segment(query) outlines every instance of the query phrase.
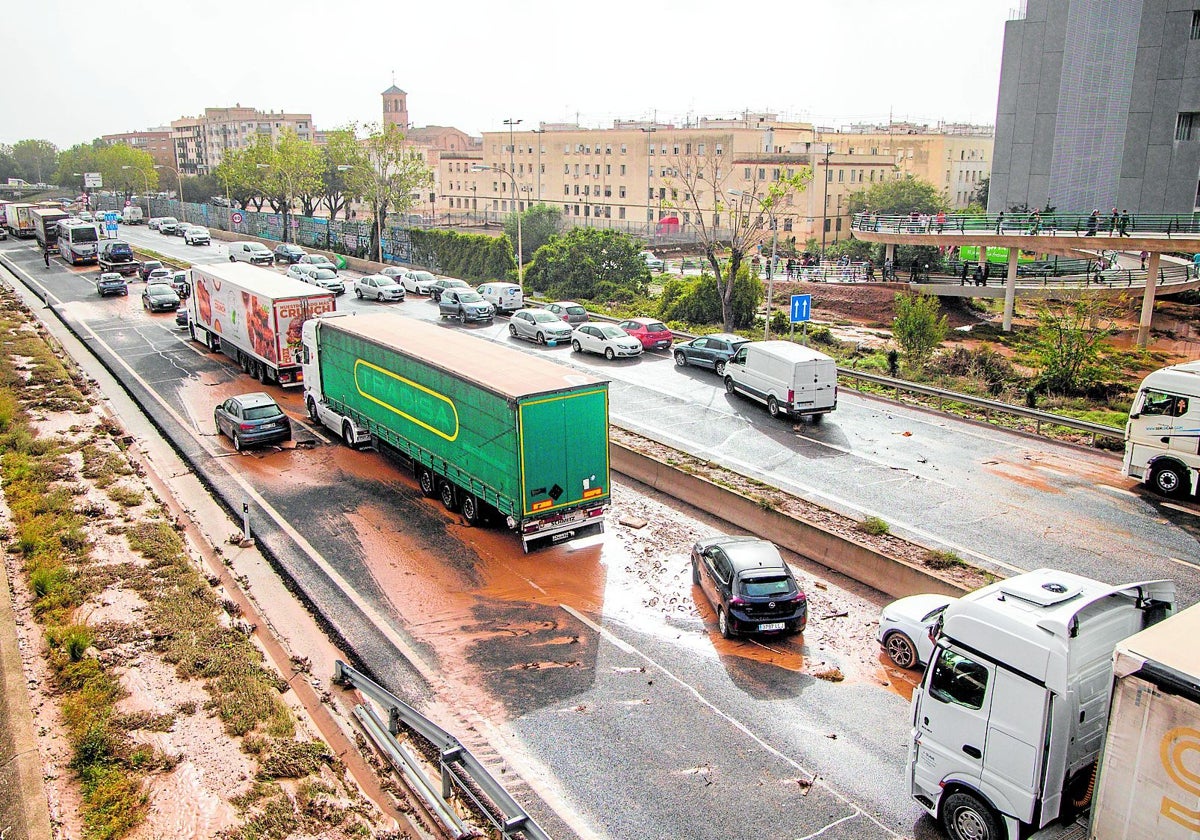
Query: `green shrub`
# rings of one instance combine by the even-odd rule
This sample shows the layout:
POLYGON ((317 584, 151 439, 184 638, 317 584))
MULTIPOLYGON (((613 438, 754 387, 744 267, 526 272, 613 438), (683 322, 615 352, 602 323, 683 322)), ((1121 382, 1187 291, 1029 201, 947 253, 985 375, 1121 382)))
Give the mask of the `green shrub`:
POLYGON ((889 533, 890 527, 887 522, 878 517, 870 516, 856 524, 857 529, 869 535, 878 536, 889 533))

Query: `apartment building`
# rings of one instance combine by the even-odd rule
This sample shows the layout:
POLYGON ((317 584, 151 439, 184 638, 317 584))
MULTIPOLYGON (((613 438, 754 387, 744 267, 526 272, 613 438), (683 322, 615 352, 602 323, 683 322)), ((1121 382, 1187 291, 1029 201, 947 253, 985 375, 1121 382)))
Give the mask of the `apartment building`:
POLYGON ((164 126, 144 130, 104 135, 99 139, 107 146, 123 144, 150 154, 155 165, 176 168, 175 148, 170 127, 164 126))
POLYGON ((171 132, 180 171, 184 174, 209 174, 220 164, 226 152, 240 150, 252 145, 256 136, 268 136, 274 143, 287 130, 293 130, 301 140, 313 142, 316 136, 311 114, 263 111, 238 105, 231 108, 206 108, 203 116, 185 117, 171 122, 171 132))
POLYGON ((970 204, 982 181, 990 177, 994 140, 993 126, 940 123, 934 126, 903 122, 882 125, 856 124, 838 129, 820 129, 817 136, 820 144, 830 144, 841 154, 881 156, 892 159, 903 176, 911 176, 931 184, 941 191, 952 209, 964 209, 970 204))
POLYGON ((820 239, 823 225, 831 241, 849 231, 848 200, 850 193, 897 174, 892 158, 831 150, 827 158, 810 124, 780 121, 775 114, 746 113, 735 119, 701 119, 693 124, 678 125, 662 122, 615 121, 611 128, 588 128, 573 124, 542 123, 538 129, 485 132, 481 149, 440 156, 438 210, 465 222, 502 219, 503 215, 542 202, 560 207, 569 223, 620 228, 639 235, 668 232, 690 233, 700 222, 719 229, 728 225, 728 212, 717 207, 713 187, 697 177, 702 167, 708 180, 716 182, 728 203, 731 193, 746 201, 763 198, 772 183, 807 170, 813 173, 806 190, 788 197, 776 211, 780 236, 820 239))

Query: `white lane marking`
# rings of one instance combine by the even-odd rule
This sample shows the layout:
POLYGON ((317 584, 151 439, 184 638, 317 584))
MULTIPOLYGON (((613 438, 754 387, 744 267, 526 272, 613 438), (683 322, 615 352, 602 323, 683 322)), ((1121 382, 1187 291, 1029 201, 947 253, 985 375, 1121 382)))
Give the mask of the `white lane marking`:
POLYGON ((818 831, 798 839, 801 840, 811 840, 819 836, 829 829, 860 815, 861 812, 850 814, 826 825, 818 831))
POLYGON ((854 810, 846 819, 861 815, 867 818, 890 836, 896 838, 901 836, 853 802, 849 797, 831 786, 826 780, 767 743, 736 718, 724 712, 701 694, 699 690, 660 664, 647 654, 631 646, 568 605, 560 604, 561 608, 611 643, 623 650, 639 657, 693 696, 699 703, 710 709, 713 713, 744 734, 765 751, 812 779, 814 786, 819 785, 848 807, 854 810))
POLYGON ((1172 562, 1189 567, 1195 569, 1200 569, 1200 564, 1195 563, 1177 558, 1171 557, 1166 558, 1172 562))
POLYGON ((1200 516, 1200 512, 1196 510, 1165 501, 1161 506, 1174 510, 1194 516, 1200 516))
POLYGON ((1134 498, 1140 498, 1139 494, 1122 487, 1118 487, 1102 483, 1095 484, 1095 486, 1101 489, 1114 493, 1123 495, 1134 498))

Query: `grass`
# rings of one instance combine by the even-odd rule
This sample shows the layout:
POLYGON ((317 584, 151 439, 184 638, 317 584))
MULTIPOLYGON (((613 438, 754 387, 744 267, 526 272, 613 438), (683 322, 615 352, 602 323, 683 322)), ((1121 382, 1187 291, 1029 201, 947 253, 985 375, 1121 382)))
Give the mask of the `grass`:
POLYGON ((969 565, 953 552, 940 550, 930 550, 925 556, 923 560, 924 565, 929 568, 936 571, 942 571, 954 568, 967 568, 969 565))
POLYGON ((870 516, 856 524, 857 529, 867 534, 875 536, 880 536, 889 533, 890 527, 887 522, 878 517, 870 516))

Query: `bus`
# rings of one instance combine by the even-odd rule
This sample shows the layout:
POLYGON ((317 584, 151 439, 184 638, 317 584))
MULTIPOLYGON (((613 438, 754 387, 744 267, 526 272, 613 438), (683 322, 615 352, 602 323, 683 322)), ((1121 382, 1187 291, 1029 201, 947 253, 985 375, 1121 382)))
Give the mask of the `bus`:
POLYGON ((96 263, 98 259, 98 231, 95 225, 75 219, 67 219, 58 222, 58 244, 60 255, 71 265, 82 263, 96 263))

